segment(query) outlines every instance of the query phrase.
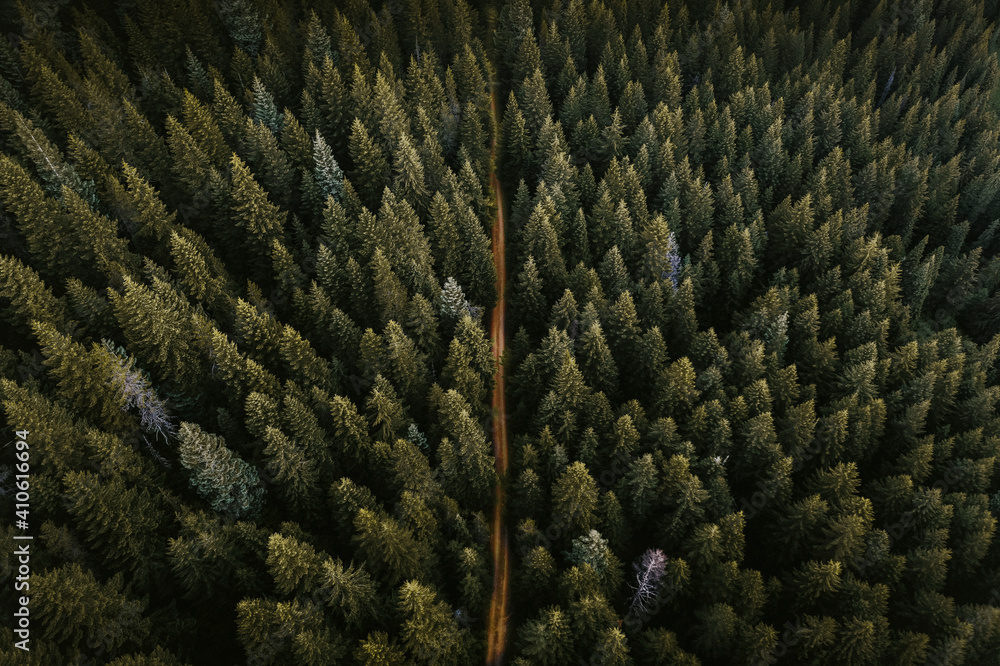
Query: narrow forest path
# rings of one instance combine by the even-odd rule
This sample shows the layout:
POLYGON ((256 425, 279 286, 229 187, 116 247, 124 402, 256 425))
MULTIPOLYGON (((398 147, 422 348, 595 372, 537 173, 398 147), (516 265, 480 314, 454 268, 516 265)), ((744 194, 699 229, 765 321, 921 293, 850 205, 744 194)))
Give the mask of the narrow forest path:
POLYGON ((493 355, 497 365, 492 403, 494 453, 498 477, 496 489, 496 499, 491 526, 491 546, 494 564, 493 591, 488 617, 487 638, 487 665, 500 666, 503 662, 506 639, 510 568, 508 533, 503 519, 506 495, 504 485, 508 466, 507 419, 505 404, 505 392, 504 369, 501 361, 505 346, 505 315, 506 311, 505 288, 505 261, 504 206, 502 192, 495 168, 500 121, 497 106, 497 95, 495 87, 491 94, 491 110, 494 120, 494 133, 491 151, 494 166, 489 178, 495 194, 497 206, 497 218, 493 226, 492 237, 494 265, 496 270, 498 299, 492 313, 491 324, 491 335, 493 355))

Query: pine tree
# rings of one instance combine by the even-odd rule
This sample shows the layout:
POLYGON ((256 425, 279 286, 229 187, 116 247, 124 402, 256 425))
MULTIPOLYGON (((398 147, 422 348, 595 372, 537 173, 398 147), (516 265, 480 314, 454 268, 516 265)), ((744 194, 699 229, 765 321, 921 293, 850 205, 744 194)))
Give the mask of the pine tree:
POLYGON ((243 50, 252 55, 256 55, 262 39, 260 19, 253 7, 245 0, 225 0, 222 4, 221 11, 225 25, 233 41, 243 50))
POLYGON ((541 52, 539 49, 538 44, 532 31, 525 31, 516 47, 514 54, 511 74, 513 81, 522 81, 527 77, 531 76, 534 71, 542 67, 541 52))
POLYGON ((576 566, 589 565, 599 574, 603 574, 608 568, 610 564, 609 557, 613 557, 609 551, 607 542, 597 530, 591 530, 588 534, 574 539, 572 543, 572 548, 568 556, 569 561, 576 566))
POLYGON ((540 276, 533 256, 529 254, 519 274, 512 299, 512 310, 521 315, 523 322, 535 328, 548 308, 541 276, 540 276))
POLYGON ((188 388, 195 382, 201 363, 197 351, 197 342, 193 334, 193 319, 186 303, 168 285, 154 283, 154 290, 125 277, 122 292, 112 291, 110 297, 115 316, 131 348, 135 350, 139 359, 149 367, 153 368, 178 386, 188 388))
POLYGON ((228 285, 226 276, 217 274, 215 269, 220 263, 202 239, 199 238, 193 242, 180 236, 177 232, 172 232, 169 238, 171 254, 182 282, 191 297, 220 308, 225 302, 225 295, 228 285))
POLYGON ((289 661, 313 663, 322 658, 339 658, 347 654, 347 646, 326 626, 321 607, 315 602, 296 599, 286 602, 256 598, 245 598, 237 604, 237 634, 247 655, 252 654, 263 664, 285 663, 289 661))
POLYGON ((487 134, 480 117, 480 112, 473 100, 468 100, 463 110, 459 128, 459 138, 460 144, 467 154, 471 163, 479 169, 486 169, 489 158, 487 134))
POLYGON ((0 256, 0 287, 9 303, 3 310, 5 319, 16 325, 27 326, 33 319, 58 330, 65 330, 69 324, 67 304, 64 299, 57 299, 50 288, 34 270, 14 257, 0 256))
POLYGON ((226 88, 219 78, 213 78, 213 98, 212 113, 228 144, 239 144, 245 130, 247 117, 243 109, 234 97, 226 88))
POLYGON ((398 136, 398 145, 395 150, 395 154, 393 170, 395 187, 416 210, 421 211, 426 210, 428 193, 425 181, 424 169, 419 155, 408 133, 400 132, 398 136))
POLYGON ((44 133, 18 111, 4 107, 2 121, 5 129, 17 139, 16 144, 17 150, 35 165, 35 169, 50 194, 59 196, 64 185, 76 191, 92 202, 96 200, 93 191, 93 183, 85 183, 76 168, 71 164, 64 161, 61 151, 48 139, 44 133))
POLYGON ((370 267, 378 311, 383 325, 391 321, 399 322, 404 320, 407 307, 407 291, 405 287, 393 271, 381 248, 377 246, 370 267))
POLYGON ((345 567, 339 559, 335 561, 328 559, 322 562, 320 574, 320 589, 324 594, 327 604, 337 612, 350 627, 361 626, 364 621, 376 618, 381 614, 375 584, 363 565, 345 567))
MULTIPOLYGON (((92 472, 71 472, 65 479, 67 507, 90 544, 104 543, 102 558, 108 566, 129 572, 138 584, 148 584, 158 579, 163 574, 156 534, 163 528, 164 519, 163 508, 155 495, 136 486, 126 485, 125 478, 107 468, 108 479, 102 482, 92 472)), ((102 441, 90 443, 103 453, 123 455, 123 446, 112 438, 105 436, 102 441)), ((136 475, 138 483, 150 483, 149 477, 136 475)))
MULTIPOLYGON (((496 53, 515 54, 525 35, 532 34, 534 29, 533 13, 530 4, 525 0, 519 0, 503 7, 500 14, 494 40, 496 53)), ((508 59, 500 59, 498 65, 505 80, 510 80, 512 74, 508 59)))
MULTIPOLYGON (((230 191, 232 217, 235 224, 255 241, 254 246, 258 248, 263 246, 270 249, 270 240, 275 239, 282 240, 285 218, 285 213, 277 208, 269 199, 268 195, 258 183, 244 162, 234 154, 231 160, 232 184, 230 191)), ((262 254, 259 248, 254 254, 262 254)))
POLYGON ((173 160, 171 167, 175 180, 180 186, 181 191, 193 196, 198 192, 202 192, 211 179, 212 171, 212 163, 209 157, 182 123, 172 116, 168 116, 166 121, 167 141, 173 160))
MULTIPOLYGON (((59 75, 35 48, 28 44, 22 57, 25 64, 27 77, 33 98, 49 113, 58 124, 62 132, 66 134, 76 131, 89 135, 93 130, 94 120, 88 113, 79 93, 66 82, 61 79, 59 75)), ((79 77, 75 70, 69 70, 73 73, 72 80, 74 84, 79 82, 79 77)))
POLYGON ((472 506, 483 508, 488 506, 495 477, 495 466, 488 441, 482 428, 472 417, 466 399, 453 389, 446 392, 440 408, 440 418, 446 433, 439 446, 439 455, 446 488, 451 494, 472 506))
POLYGON ((61 220, 57 202, 46 196, 43 190, 25 170, 6 156, 0 156, 0 189, 5 207, 15 215, 21 232, 27 241, 29 249, 34 257, 43 264, 45 271, 55 275, 65 274, 71 270, 70 256, 70 246, 72 235, 58 231, 61 220))
POLYGON ((537 136, 547 117, 551 116, 553 111, 543 75, 540 69, 536 67, 533 72, 524 77, 523 82, 520 86, 519 102, 524 114, 527 132, 533 136, 537 136))
POLYGON ((267 127, 272 133, 277 134, 281 133, 283 125, 283 115, 278 110, 273 97, 259 78, 254 77, 253 84, 253 120, 267 127))
POLYGON ((324 201, 329 197, 333 197, 335 201, 339 202, 343 195, 343 174, 330 148, 317 128, 312 147, 312 154, 314 162, 314 175, 321 196, 324 201))
POLYGON ((596 484, 585 465, 578 461, 571 464, 552 486, 553 513, 571 534, 590 529, 594 522, 598 496, 596 484))
POLYGON ((284 126, 279 139, 279 143, 283 151, 287 154, 292 165, 298 169, 307 168, 314 165, 313 152, 313 141, 297 117, 286 107, 283 112, 284 120, 284 126))
POLYGON ((372 632, 361 643, 354 653, 355 659, 366 666, 390 666, 401 662, 406 658, 403 650, 383 632, 372 632))
POLYGON ((262 582, 263 575, 256 570, 267 541, 267 532, 259 528, 248 529, 249 523, 237 523, 225 525, 219 516, 200 511, 185 510, 177 517, 180 524, 179 536, 169 539, 166 554, 173 572, 183 587, 185 598, 195 598, 198 594, 212 593, 231 586, 248 594, 262 582))
POLYGON ((324 59, 331 55, 331 41, 330 36, 323 23, 314 10, 309 13, 308 20, 305 27, 306 38, 307 60, 311 58, 312 62, 317 65, 322 63, 324 59))
POLYGON ((375 438, 385 442, 394 441, 399 435, 405 422, 405 414, 394 389, 382 375, 377 375, 366 402, 366 408, 375 438))
POLYGON ((554 225, 561 223, 553 218, 557 215, 552 200, 549 199, 536 205, 523 231, 523 241, 524 251, 537 258, 539 274, 545 286, 547 298, 555 298, 565 287, 565 282, 568 275, 560 247, 560 241, 554 225))
POLYGON ((33 575, 32 601, 41 625, 41 640, 50 645, 63 647, 68 654, 84 655, 79 646, 94 643, 109 655, 120 655, 137 648, 148 638, 152 630, 150 618, 142 616, 149 602, 131 597, 124 589, 124 578, 119 574, 102 583, 91 571, 74 562, 33 575))
POLYGON ((388 349, 384 359, 386 372, 405 400, 412 404, 420 404, 427 384, 427 369, 425 356, 418 350, 414 340, 409 337, 398 322, 391 321, 385 326, 384 339, 388 349))
MULTIPOLYGON (((305 450, 299 443, 290 439, 278 428, 268 426, 264 432, 263 441, 265 445, 264 453, 268 458, 267 471, 274 479, 282 497, 290 508, 297 512, 308 514, 318 504, 319 483, 316 461, 308 458, 305 450)), ((278 584, 278 576, 274 577, 278 584)))
POLYGON ((472 357, 469 348, 468 350, 457 337, 452 339, 442 372, 443 388, 457 390, 471 405, 480 405, 485 404, 486 394, 486 388, 480 376, 471 365, 472 357))
POLYGON ((504 176, 504 181, 511 182, 525 176, 534 165, 532 140, 528 130, 527 122, 518 105, 517 99, 512 91, 509 95, 504 113, 504 121, 501 129, 499 147, 499 160, 501 172, 504 176))
POLYGON ((477 306, 488 309, 492 307, 496 300, 496 272, 492 256, 490 240, 470 206, 466 206, 456 211, 457 225, 462 242, 464 259, 462 269, 463 278, 469 285, 469 296, 477 306))
POLYGON ((542 610, 539 616, 522 626, 520 633, 521 651, 537 663, 552 666, 565 663, 571 658, 572 642, 572 632, 569 620, 566 613, 558 606, 551 606, 542 610))
POLYGON ((574 296, 570 289, 566 289, 561 297, 554 305, 552 311, 552 318, 549 323, 549 327, 556 326, 554 327, 566 330, 571 329, 575 332, 576 328, 579 324, 579 310, 574 296))
POLYGON ((376 208, 381 199, 381 195, 389 176, 389 166, 383 149, 371 137, 366 127, 359 118, 355 118, 351 127, 350 140, 350 154, 356 170, 351 180, 358 183, 363 201, 369 208, 376 208))
POLYGON ((183 102, 183 115, 184 123, 189 133, 213 164, 221 168, 225 164, 228 151, 224 137, 217 123, 207 107, 200 102, 190 91, 185 91, 183 102))
POLYGON ((603 630, 595 651, 595 658, 599 664, 610 666, 624 666, 630 662, 628 643, 626 636, 620 629, 614 627, 603 630))
POLYGON ((253 516, 260 510, 264 493, 257 471, 226 447, 223 437, 204 432, 197 424, 185 422, 180 424, 179 434, 180 460, 183 466, 191 472, 190 483, 211 505, 214 510, 230 514, 236 517, 253 516))
POLYGON ((275 587, 279 594, 287 596, 298 590, 312 589, 320 575, 321 567, 321 558, 309 544, 301 542, 293 537, 287 537, 277 532, 270 535, 268 542, 268 552, 266 564, 275 583, 275 587))
POLYGON ((441 192, 436 192, 431 202, 428 220, 428 233, 434 253, 438 273, 449 277, 457 275, 461 265, 462 246, 454 213, 451 207, 441 192))
POLYGON ((383 248, 390 265, 403 283, 408 289, 421 292, 426 296, 435 295, 437 282, 432 266, 431 246, 423 230, 423 226, 415 210, 404 198, 396 196, 386 187, 377 218, 378 231, 373 227, 362 231, 362 240, 366 253, 373 253, 377 244, 383 248))
POLYGON ((403 618, 402 637, 403 645, 411 657, 421 664, 460 664, 470 657, 468 653, 468 639, 464 631, 460 629, 450 608, 444 601, 439 601, 435 591, 415 580, 409 580, 400 587, 398 609, 403 618))
POLYGON ((548 394, 546 394, 538 408, 538 423, 550 426, 559 440, 565 444, 574 438, 577 414, 584 404, 590 392, 578 367, 574 358, 566 352, 563 362, 553 377, 548 394))
POLYGON ((247 146, 247 158, 253 171, 263 187, 277 204, 285 208, 290 208, 296 186, 295 177, 295 170, 287 154, 281 147, 276 137, 264 126, 247 119, 244 135, 247 146))
POLYGON ((426 545, 416 540, 412 531, 390 516, 382 515, 362 507, 357 512, 354 522, 355 533, 352 539, 369 564, 375 569, 381 579, 393 586, 403 579, 423 579, 427 574, 424 564, 430 555, 426 545))
POLYGON ((445 282, 441 294, 441 306, 440 311, 442 316, 449 320, 456 321, 469 312, 470 305, 464 294, 463 290, 454 277, 448 277, 445 282))

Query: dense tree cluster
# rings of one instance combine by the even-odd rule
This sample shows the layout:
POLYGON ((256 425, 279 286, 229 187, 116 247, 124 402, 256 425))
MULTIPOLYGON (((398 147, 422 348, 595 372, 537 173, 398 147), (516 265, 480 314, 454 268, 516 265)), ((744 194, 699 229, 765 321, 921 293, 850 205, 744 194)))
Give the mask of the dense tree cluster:
MULTIPOLYGON (((521 0, 482 6, 462 0, 220 0, 51 0, 4 5, 0 18, 11 38, 0 41, 0 409, 4 432, 30 431, 33 640, 23 663, 196 664, 480 664, 491 596, 490 515, 497 483, 506 484, 514 576, 507 659, 510 664, 1000 664, 1000 373, 1000 4, 995 0, 849 2, 521 0), (509 474, 498 479, 489 438, 495 365, 486 324, 498 297, 490 230, 498 212, 490 175, 497 174, 507 196, 509 474)), ((13 469, 10 455, 0 461, 0 507, 13 516, 13 469)), ((9 562, 0 569, 5 589, 15 576, 9 562)))
MULTIPOLYGON (((496 478, 486 416, 494 369, 483 316, 497 299, 489 233, 495 212, 489 193, 491 119, 483 18, 463 2, 429 3, 415 24, 394 5, 256 2, 21 3, 4 17, 20 40, 0 40, 0 200, 2 207, 0 395, 6 425, 30 431, 32 524, 39 541, 32 585, 35 663, 132 662, 147 654, 156 663, 354 663, 471 663, 483 629, 461 618, 481 618, 489 599, 488 526, 496 478)), ((12 500, 10 460, 4 460, 4 501, 12 500)))
POLYGON ((539 4, 518 0, 503 7, 496 35, 498 51, 518 55, 497 65, 509 91, 503 119, 499 168, 513 193, 510 252, 513 343, 507 360, 516 444, 512 477, 520 621, 515 664, 625 663, 994 664, 1000 651, 1000 549, 995 538, 1000 496, 997 353, 1000 349, 1000 161, 994 93, 1000 72, 990 48, 997 3, 740 3, 569 2, 539 4))

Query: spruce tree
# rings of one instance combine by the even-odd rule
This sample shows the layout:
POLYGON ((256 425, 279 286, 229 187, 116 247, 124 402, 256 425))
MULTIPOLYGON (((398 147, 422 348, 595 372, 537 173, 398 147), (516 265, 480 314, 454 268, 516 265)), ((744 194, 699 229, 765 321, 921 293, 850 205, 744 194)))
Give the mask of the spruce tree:
POLYGON ((323 200, 329 197, 333 197, 335 201, 339 201, 343 195, 343 174, 330 148, 317 128, 312 146, 312 153, 314 164, 314 176, 323 200))
POLYGON ((190 483, 210 504, 213 510, 229 514, 236 517, 253 516, 260 510, 264 493, 257 471, 227 448, 223 437, 204 432, 198 425, 186 422, 180 424, 179 434, 180 460, 183 466, 191 472, 190 483))

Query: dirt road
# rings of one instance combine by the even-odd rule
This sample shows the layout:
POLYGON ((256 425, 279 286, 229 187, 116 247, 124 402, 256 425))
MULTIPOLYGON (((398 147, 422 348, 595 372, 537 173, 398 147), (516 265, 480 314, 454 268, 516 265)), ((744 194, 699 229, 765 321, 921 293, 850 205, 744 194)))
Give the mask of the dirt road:
MULTIPOLYGON (((487 628, 487 665, 500 666, 503 662, 506 640, 510 569, 508 532, 504 523, 505 495, 504 483, 508 465, 508 454, 506 422, 504 369, 500 362, 505 346, 505 277, 504 207, 501 187, 494 168, 490 175, 491 185, 495 193, 498 211, 492 234, 494 264, 496 269, 498 299, 492 313, 491 334, 493 354, 497 365, 492 403, 493 417, 493 441, 498 479, 496 490, 496 501, 491 526, 491 547, 494 564, 493 588, 487 628)), ((495 121, 493 143, 491 151, 495 162, 499 123, 496 94, 495 89, 491 95, 491 110, 495 121)))

